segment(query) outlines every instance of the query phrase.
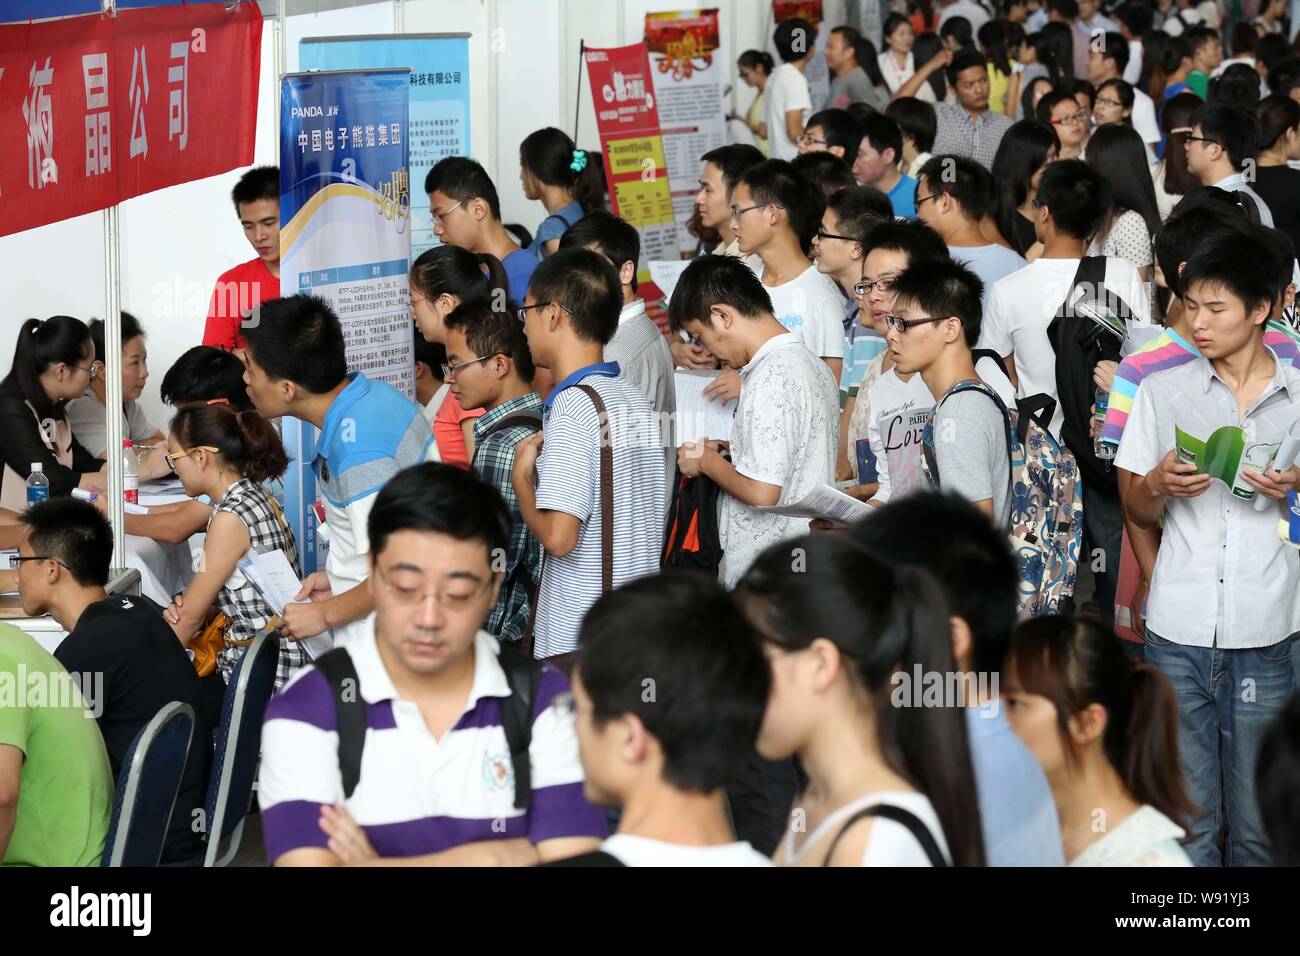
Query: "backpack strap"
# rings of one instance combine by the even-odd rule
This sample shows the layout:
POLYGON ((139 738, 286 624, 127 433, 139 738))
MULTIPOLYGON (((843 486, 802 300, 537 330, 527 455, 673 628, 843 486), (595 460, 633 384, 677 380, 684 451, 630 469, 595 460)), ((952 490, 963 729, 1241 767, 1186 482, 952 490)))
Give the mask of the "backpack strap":
POLYGON ((1232 195, 1236 204, 1241 207, 1247 218, 1254 225, 1261 225, 1261 221, 1259 207, 1249 193, 1242 190, 1235 190, 1232 195))
POLYGON ((502 723, 511 757, 515 784, 515 808, 527 811, 531 803, 531 768, 529 752, 532 738, 532 716, 539 689, 543 665, 521 647, 512 643, 501 643, 498 660, 505 674, 511 695, 501 700, 502 723))
POLYGON ((539 411, 530 410, 515 413, 496 422, 484 432, 480 442, 497 433, 513 427, 524 427, 535 433, 542 429, 542 417, 539 411))
POLYGON ((851 816, 843 825, 833 841, 824 859, 823 866, 828 866, 835 850, 848 829, 863 819, 870 817, 880 817, 900 825, 907 829, 920 845, 933 867, 945 867, 949 866, 938 845, 928 828, 916 815, 898 806, 886 804, 876 804, 860 810, 851 816))
POLYGON ((599 438, 601 507, 602 513, 602 594, 612 591, 614 525, 613 502, 613 471, 612 438, 609 432, 609 418, 607 410, 598 392, 591 385, 579 384, 575 386, 588 395, 596 409, 600 427, 599 438))
MULTIPOLYGON (((997 406, 1003 418, 1008 455, 1008 482, 1010 498, 1014 498, 1014 477, 1012 473, 1012 463, 1014 459, 1014 450, 1012 446, 1012 426, 1008 410, 993 388, 980 380, 964 380, 953 386, 937 403, 931 419, 932 427, 943 404, 953 395, 969 391, 974 391, 985 395, 997 406)), ((936 482, 940 481, 936 456, 929 447, 923 449, 936 482)))
POLYGON ((328 680, 334 702, 338 737, 338 759, 345 799, 350 798, 358 785, 367 728, 365 704, 360 695, 359 680, 356 669, 346 648, 340 647, 329 651, 315 661, 315 666, 328 680))
POLYGON ((994 362, 1004 376, 1010 381, 1010 376, 1004 359, 996 350, 990 349, 974 349, 972 352, 972 364, 977 365, 980 360, 984 359, 988 359, 994 362))

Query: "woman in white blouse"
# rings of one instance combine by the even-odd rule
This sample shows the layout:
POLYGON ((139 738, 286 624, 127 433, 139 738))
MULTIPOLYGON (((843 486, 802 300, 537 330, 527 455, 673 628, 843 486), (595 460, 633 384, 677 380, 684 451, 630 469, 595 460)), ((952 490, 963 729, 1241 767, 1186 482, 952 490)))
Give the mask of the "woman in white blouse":
POLYGON ((1056 801, 1068 866, 1188 867, 1193 864, 1179 844, 1186 834, 1181 822, 1196 812, 1186 794, 1177 749, 1178 709, 1169 680, 1152 665, 1132 661, 1113 632, 1092 621, 1051 616, 1031 619, 1017 626, 1003 677, 1002 697, 1010 725, 1042 765, 1056 801))
MULTIPOLYGON (((883 78, 891 95, 897 94, 899 90, 916 72, 913 50, 915 35, 907 16, 892 12, 886 19, 883 28, 884 49, 877 58, 883 78)), ((931 103, 935 102, 934 92, 927 84, 917 93, 917 97, 931 103)))

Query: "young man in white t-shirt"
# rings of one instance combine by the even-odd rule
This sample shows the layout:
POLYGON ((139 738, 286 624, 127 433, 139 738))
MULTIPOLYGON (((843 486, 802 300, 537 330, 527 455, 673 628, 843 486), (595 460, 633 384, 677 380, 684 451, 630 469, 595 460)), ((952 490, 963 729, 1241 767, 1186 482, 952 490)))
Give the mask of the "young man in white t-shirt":
POLYGON ((581 617, 603 592, 606 573, 613 587, 658 571, 665 510, 664 449, 654 411, 638 387, 620 374, 618 362, 604 362, 604 349, 617 330, 623 299, 617 272, 606 258, 590 249, 562 249, 543 260, 534 273, 520 314, 531 353, 537 366, 549 369, 557 383, 544 402, 543 431, 516 444, 512 481, 524 522, 545 548, 533 622, 534 655, 541 659, 575 651, 581 617), (612 555, 604 555, 601 450, 607 444, 612 455, 612 555), (594 402, 578 385, 594 388, 604 405, 607 417, 602 421, 594 402))
POLYGON ((774 35, 774 44, 782 64, 773 71, 767 82, 765 93, 766 114, 770 157, 777 159, 792 160, 798 153, 798 141, 804 130, 805 123, 812 108, 811 96, 805 70, 814 51, 817 29, 803 18, 794 18, 777 25, 774 35))
POLYGON ((805 347, 800 333, 787 331, 775 317, 766 289, 743 264, 726 257, 709 257, 692 261, 678 281, 669 309, 672 325, 698 339, 729 368, 738 370, 743 381, 730 444, 713 440, 687 441, 678 450, 678 470, 685 478, 705 474, 720 487, 719 532, 724 553, 723 582, 732 586, 765 547, 807 531, 807 519, 791 518, 757 509, 798 502, 818 485, 833 480, 838 420, 837 386, 827 367, 805 347))
MULTIPOLYGON (((1044 394, 1057 401, 1056 354, 1047 334, 1048 327, 1068 295, 1073 294, 1075 276, 1091 235, 1095 233, 1105 210, 1100 176, 1082 160, 1072 159, 1049 164, 1043 172, 1037 194, 1035 231, 1045 250, 1034 262, 996 282, 987 294, 979 348, 995 350, 1005 360, 1020 397, 1044 394)), ((1135 324, 1149 324, 1148 302, 1144 284, 1135 266, 1123 258, 1106 257, 1104 288, 1128 304, 1135 324)), ((1058 439, 1064 415, 1058 404, 1049 428, 1058 439)))
MULTIPOLYGON (((758 642, 719 583, 703 575, 671 575, 642 579, 603 597, 585 616, 573 687, 579 750, 584 769, 584 796, 594 804, 621 808, 618 831, 603 842, 599 850, 626 866, 771 866, 771 860, 736 837, 727 811, 725 787, 742 774, 763 718, 771 680, 770 669, 758 642)), ((555 864, 582 865, 583 856, 555 864)))
MULTIPOLYGON (((758 275, 769 296, 774 316, 787 330, 801 333, 803 345, 826 362, 837 384, 841 373, 844 344, 843 320, 844 298, 833 280, 820 272, 807 256, 825 204, 817 189, 796 174, 789 163, 770 159, 743 172, 732 190, 731 209, 742 252, 758 254, 763 263, 758 275)), ((732 400, 739 396, 740 382, 738 374, 723 372, 705 392, 711 399, 732 400)))

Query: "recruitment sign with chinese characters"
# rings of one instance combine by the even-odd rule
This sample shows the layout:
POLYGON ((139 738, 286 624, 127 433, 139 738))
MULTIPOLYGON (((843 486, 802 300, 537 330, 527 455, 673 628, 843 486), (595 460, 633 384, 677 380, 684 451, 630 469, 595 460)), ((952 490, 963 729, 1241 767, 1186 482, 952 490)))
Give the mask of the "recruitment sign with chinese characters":
MULTIPOLYGON (((408 164, 410 72, 406 69, 303 73, 286 76, 281 84, 281 289, 319 296, 330 303, 342 323, 349 370, 390 383, 408 396, 414 396, 413 327, 409 313, 407 280, 411 261, 410 210, 411 194, 408 164)), ((316 497, 312 466, 316 429, 296 420, 284 419, 285 444, 293 462, 285 481, 285 505, 303 552, 304 571, 315 567, 322 554, 311 509, 316 497)))
POLYGON ((728 65, 721 52, 718 9, 646 14, 645 38, 653 69, 652 73, 678 231, 679 249, 690 252, 696 241, 686 228, 695 208, 701 156, 727 143, 722 94, 723 75, 728 65))
POLYGON ((408 35, 307 38, 300 43, 300 64, 304 70, 336 70, 410 67, 410 134, 408 143, 412 189, 411 204, 411 244, 413 257, 440 243, 434 233, 430 207, 423 185, 430 168, 444 157, 470 155, 470 129, 469 34, 417 35, 408 35))
POLYGON ((619 48, 586 48, 585 55, 613 211, 639 230, 641 241, 641 259, 638 269, 638 281, 648 289, 642 293, 649 305, 661 296, 649 278, 648 261, 680 258, 667 166, 646 45, 639 43, 619 48))
POLYGON ((253 163, 262 21, 255 4, 244 4, 228 13, 222 3, 199 3, 159 9, 123 10, 116 17, 90 16, 0 27, 0 147, 6 158, 0 165, 0 236, 110 207, 131 197, 253 163))

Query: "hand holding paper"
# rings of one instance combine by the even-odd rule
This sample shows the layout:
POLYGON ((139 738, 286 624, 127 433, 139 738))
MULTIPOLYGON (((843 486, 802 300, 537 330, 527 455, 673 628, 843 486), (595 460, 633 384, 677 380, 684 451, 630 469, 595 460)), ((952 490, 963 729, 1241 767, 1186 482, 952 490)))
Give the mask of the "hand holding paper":
MULTIPOLYGON (((1268 499, 1272 498, 1285 497, 1287 488, 1295 488, 1295 472, 1298 458, 1300 458, 1300 418, 1291 426, 1283 440, 1273 461, 1272 475, 1264 475, 1270 482, 1286 486, 1280 489, 1281 495, 1269 494, 1268 489, 1256 484, 1265 493, 1256 499, 1255 506, 1256 510, 1262 511, 1269 507, 1268 499)), ((1254 483, 1250 475, 1245 476, 1254 483)))

